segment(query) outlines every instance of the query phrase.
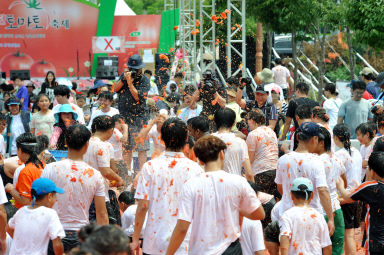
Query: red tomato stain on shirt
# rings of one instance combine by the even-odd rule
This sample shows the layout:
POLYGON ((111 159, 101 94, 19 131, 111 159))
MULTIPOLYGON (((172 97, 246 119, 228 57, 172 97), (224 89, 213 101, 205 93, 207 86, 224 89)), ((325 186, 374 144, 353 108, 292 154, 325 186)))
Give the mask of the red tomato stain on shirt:
POLYGON ((293 247, 297 250, 298 249, 298 245, 295 240, 294 242, 293 240, 293 244, 292 242, 293 247))
POLYGON ((100 149, 97 154, 97 155, 102 156, 103 155, 103 151, 104 150, 100 149))
POLYGON ((88 177, 92 177, 94 174, 94 173, 93 169, 89 168, 88 169, 84 171, 83 175, 89 174, 88 175, 88 177))
POLYGON ((223 182, 223 179, 220 178, 220 182, 223 182))
POLYGON ((178 208, 176 208, 176 212, 173 214, 171 215, 173 216, 177 216, 178 214, 178 208))
POLYGON ((76 182, 76 177, 73 177, 69 180, 72 182, 76 182))
POLYGON ((303 161, 304 160, 300 160, 298 164, 300 167, 302 165, 303 161))
POLYGON ((170 182, 170 186, 173 186, 174 183, 174 179, 171 179, 170 182))
POLYGON ((314 218, 318 217, 314 214, 311 214, 312 219, 313 218, 314 218))
POLYGON ((72 170, 78 171, 78 169, 74 163, 73 163, 71 167, 72 170))
POLYGON ((178 161, 174 160, 170 162, 172 163, 169 164, 169 168, 173 168, 177 163, 177 162, 178 161))

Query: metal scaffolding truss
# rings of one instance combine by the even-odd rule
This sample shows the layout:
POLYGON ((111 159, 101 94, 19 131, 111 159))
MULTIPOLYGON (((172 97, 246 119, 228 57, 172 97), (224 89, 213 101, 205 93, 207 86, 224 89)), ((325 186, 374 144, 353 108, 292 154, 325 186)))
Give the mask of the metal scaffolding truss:
POLYGON ((196 77, 197 59, 197 54, 196 50, 197 40, 195 31, 196 27, 196 0, 179 0, 180 17, 179 34, 179 38, 180 46, 183 50, 182 69, 185 74, 184 80, 184 84, 190 83, 195 84, 196 77))
POLYGON ((228 57, 227 66, 227 77, 232 77, 230 76, 235 75, 242 70, 242 75, 243 77, 247 76, 246 67, 246 0, 227 0, 227 10, 231 11, 227 16, 227 41, 226 52, 228 57), (232 60, 231 62, 232 51, 234 52, 241 58, 242 62, 241 68, 237 69, 232 75, 232 60), (234 47, 233 43, 241 43, 241 52, 234 47), (241 20, 241 24, 236 24, 236 16, 239 16, 241 20), (241 32, 240 39, 236 38, 240 32, 241 32))
MULTIPOLYGON (((180 21, 177 47, 181 47, 186 54, 183 54, 183 70, 185 73, 184 84, 191 83, 196 85, 196 74, 204 72, 208 68, 215 69, 221 81, 225 83, 225 78, 220 71, 216 64, 216 49, 217 45, 216 30, 216 24, 211 17, 216 14, 216 1, 214 0, 164 0, 164 7, 166 11, 178 1, 178 7, 180 11, 180 21), (202 55, 207 52, 214 56, 214 61, 208 66, 204 66, 202 55), (199 51, 197 51, 197 42, 196 33, 191 33, 197 29, 199 30, 199 51), (200 10, 196 11, 196 2, 198 1, 200 10), (200 24, 197 28, 196 24, 197 16, 200 24), (210 22, 204 22, 205 17, 210 22)), ((226 9, 230 11, 227 15, 227 35, 224 41, 226 46, 226 53, 228 57, 227 62, 227 72, 226 79, 237 74, 242 71, 242 77, 250 76, 246 69, 246 28, 245 24, 246 16, 246 0, 227 0, 227 7, 226 9), (231 61, 232 52, 238 55, 241 59, 242 63, 241 67, 232 74, 231 61), (237 50, 234 46, 233 43, 241 43, 241 50, 237 50)))

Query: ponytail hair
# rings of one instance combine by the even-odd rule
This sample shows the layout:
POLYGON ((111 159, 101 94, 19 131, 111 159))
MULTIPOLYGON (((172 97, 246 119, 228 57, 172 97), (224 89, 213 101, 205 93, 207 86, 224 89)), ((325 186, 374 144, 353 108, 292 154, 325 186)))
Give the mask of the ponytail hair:
POLYGON ((342 123, 343 124, 338 124, 334 127, 333 131, 333 135, 337 137, 343 143, 344 147, 349 153, 351 155, 352 155, 351 148, 351 141, 350 143, 351 132, 349 128, 346 124, 342 123))
POLYGON ((328 114, 327 114, 325 109, 321 107, 317 106, 315 108, 314 106, 312 113, 314 118, 315 117, 316 117, 320 119, 325 122, 328 122, 330 118, 328 114))
POLYGON ((37 149, 40 147, 38 142, 37 141, 36 136, 29 132, 28 133, 24 133, 17 137, 16 142, 17 148, 19 149, 30 156, 26 163, 25 164, 31 163, 35 164, 36 167, 43 167, 43 163, 38 159, 37 149))

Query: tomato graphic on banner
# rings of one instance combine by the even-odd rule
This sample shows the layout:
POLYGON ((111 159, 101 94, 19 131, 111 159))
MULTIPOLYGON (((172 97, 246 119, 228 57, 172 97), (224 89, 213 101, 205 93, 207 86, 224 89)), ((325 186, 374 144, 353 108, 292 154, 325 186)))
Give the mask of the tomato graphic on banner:
POLYGON ((89 76, 89 65, 86 64, 91 62, 90 55, 92 48, 91 38, 96 34, 98 15, 98 9, 73 0, 0 0, 0 57, 0 68, 2 72, 6 72, 9 78, 9 70, 31 70, 31 77, 44 77, 47 70, 56 71, 56 76, 89 76))

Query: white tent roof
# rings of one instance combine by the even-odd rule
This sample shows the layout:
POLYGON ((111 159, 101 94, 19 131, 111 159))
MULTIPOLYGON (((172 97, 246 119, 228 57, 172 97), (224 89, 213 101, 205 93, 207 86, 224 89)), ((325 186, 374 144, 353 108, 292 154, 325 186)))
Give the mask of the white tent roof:
POLYGON ((123 16, 132 15, 136 15, 129 6, 128 6, 124 0, 117 0, 115 11, 115 16, 123 16))

